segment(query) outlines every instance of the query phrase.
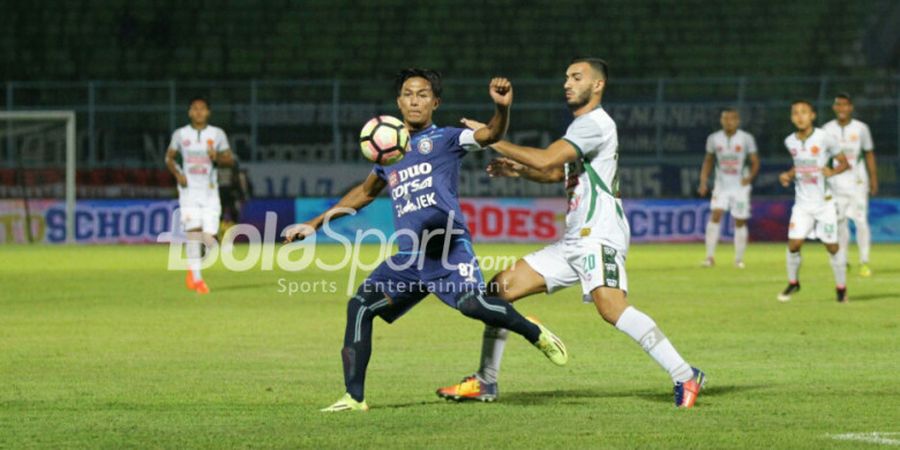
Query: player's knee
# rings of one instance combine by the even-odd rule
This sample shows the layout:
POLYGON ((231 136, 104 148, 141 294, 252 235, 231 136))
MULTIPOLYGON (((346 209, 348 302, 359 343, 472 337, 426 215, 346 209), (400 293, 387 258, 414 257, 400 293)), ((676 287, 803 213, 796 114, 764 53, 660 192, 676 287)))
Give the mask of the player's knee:
POLYGON ((488 295, 496 297, 508 302, 513 302, 516 298, 515 294, 511 288, 513 276, 506 271, 503 271, 494 276, 488 285, 488 295))
POLYGON ((747 222, 747 220, 737 219, 735 221, 735 227, 740 228, 746 226, 747 222))
POLYGON ((362 313, 364 315, 369 315, 370 310, 366 307, 385 297, 383 294, 375 292, 368 292, 361 288, 356 294, 348 300, 347 309, 348 318, 353 319, 362 313))
POLYGON ((717 224, 721 221, 723 214, 722 210, 713 210, 713 211, 710 217, 710 221, 717 224))
POLYGON ((477 318, 479 315, 480 306, 476 297, 477 294, 473 292, 469 292, 462 296, 457 303, 457 310, 464 315, 471 318, 477 318))

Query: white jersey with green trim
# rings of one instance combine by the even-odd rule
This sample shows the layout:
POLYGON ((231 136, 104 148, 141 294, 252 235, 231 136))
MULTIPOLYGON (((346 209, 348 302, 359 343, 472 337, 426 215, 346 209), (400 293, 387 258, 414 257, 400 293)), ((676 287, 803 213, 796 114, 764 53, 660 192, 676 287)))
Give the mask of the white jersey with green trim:
POLYGON ((618 192, 618 141, 616 124, 602 107, 598 107, 592 111, 575 118, 568 128, 563 139, 573 145, 578 153, 579 159, 566 164, 566 188, 568 196, 568 209, 566 217, 566 239, 575 238, 595 239, 623 253, 627 250, 630 237, 630 230, 618 192))
POLYGON ((851 194, 860 191, 867 192, 869 179, 868 173, 864 159, 866 153, 874 150, 873 142, 869 128, 865 123, 853 118, 847 125, 841 126, 836 119, 824 124, 823 129, 839 141, 840 146, 848 161, 850 168, 846 171, 836 175, 830 180, 835 191, 851 194))
POLYGON ((830 160, 841 153, 840 146, 835 138, 820 128, 814 128, 812 133, 802 141, 793 132, 785 140, 785 145, 792 157, 795 171, 795 204, 805 207, 817 207, 822 205, 831 198, 831 180, 827 180, 821 170, 829 165, 830 160))
POLYGON ((749 175, 749 168, 747 167, 748 155, 757 153, 756 141, 751 134, 739 129, 729 137, 724 130, 720 130, 708 136, 706 147, 706 153, 715 156, 715 182, 714 186, 717 190, 726 191, 737 190, 743 188, 742 180, 749 175))
POLYGON ((209 157, 209 149, 215 150, 218 154, 224 152, 230 148, 226 133, 220 128, 210 125, 202 129, 195 129, 190 124, 175 130, 170 141, 169 148, 178 151, 182 156, 181 170, 187 181, 187 190, 192 192, 197 191, 210 191, 217 190, 218 184, 216 169, 209 157))

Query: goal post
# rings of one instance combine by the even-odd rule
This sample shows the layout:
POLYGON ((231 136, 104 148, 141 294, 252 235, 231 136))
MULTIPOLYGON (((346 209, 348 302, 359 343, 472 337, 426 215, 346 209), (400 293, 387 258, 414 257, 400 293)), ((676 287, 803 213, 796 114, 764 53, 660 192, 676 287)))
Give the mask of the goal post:
MULTIPOLYGON (((16 132, 12 124, 23 122, 30 123, 65 122, 65 180, 64 184, 65 200, 65 243, 75 243, 76 180, 76 113, 70 110, 55 111, 47 111, 0 111, 0 133, 3 137, 0 145, 6 146, 6 155, 9 161, 16 160, 16 132)), ((30 236, 30 219, 27 209, 27 189, 23 189, 23 199, 26 208, 25 223, 26 233, 30 236)), ((20 164, 17 170, 24 170, 24 165, 20 164)))

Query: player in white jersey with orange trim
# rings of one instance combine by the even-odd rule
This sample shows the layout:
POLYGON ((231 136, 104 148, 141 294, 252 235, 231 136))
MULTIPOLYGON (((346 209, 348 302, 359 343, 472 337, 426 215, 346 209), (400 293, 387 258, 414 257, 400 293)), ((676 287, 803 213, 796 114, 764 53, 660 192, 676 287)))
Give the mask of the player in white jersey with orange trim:
POLYGON ((824 244, 830 255, 830 261, 836 284, 837 300, 842 303, 847 301, 846 276, 846 254, 839 251, 837 235, 837 214, 831 187, 832 178, 848 169, 849 165, 836 139, 825 131, 814 126, 815 116, 814 108, 811 103, 802 100, 793 102, 791 108, 791 119, 797 130, 785 139, 786 148, 793 158, 793 167, 779 176, 780 183, 787 188, 793 181, 795 188, 795 203, 792 209, 788 233, 788 247, 786 258, 789 284, 778 296, 779 301, 786 302, 800 289, 799 274, 801 259, 800 251, 805 239, 813 232, 824 244), (837 160, 837 165, 832 168, 831 159, 837 160))
POLYGON ((744 268, 743 257, 747 246, 748 234, 747 222, 751 214, 750 196, 752 188, 752 182, 759 170, 760 165, 755 139, 751 134, 739 129, 740 119, 738 109, 728 108, 722 111, 720 117, 722 129, 708 136, 706 147, 706 155, 702 164, 698 193, 702 196, 706 196, 708 192, 707 181, 714 165, 715 167, 715 182, 710 204, 711 212, 710 219, 706 226, 705 238, 707 254, 703 266, 712 267, 715 263, 714 254, 720 235, 721 221, 725 211, 729 211, 735 221, 734 239, 735 255, 735 265, 739 268, 744 268))
MULTIPOLYGON (((541 292, 551 293, 564 288, 580 284, 582 297, 593 303, 603 319, 636 341, 669 375, 674 383, 676 407, 689 408, 693 406, 705 378, 703 372, 689 365, 650 317, 629 304, 625 262, 630 236, 630 230, 618 192, 618 141, 616 124, 600 104, 607 78, 607 64, 598 58, 577 58, 568 66, 564 87, 567 103, 574 117, 564 136, 545 149, 529 148, 502 141, 490 146, 505 157, 493 163, 488 171, 494 176, 519 176, 537 182, 566 182, 568 205, 565 234, 562 240, 517 261, 513 267, 498 274, 489 284, 490 293, 510 302, 541 292)), ((463 379, 460 383, 438 389, 437 395, 454 400, 474 399, 491 402, 497 398, 497 377, 507 334, 505 329, 487 326, 484 333, 481 367, 477 373, 463 379)), ((476 129, 480 124, 468 122, 476 129)))
POLYGON ((838 210, 838 236, 840 251, 848 253, 850 237, 848 219, 854 222, 859 252, 860 269, 859 274, 863 277, 871 277, 871 270, 868 265, 871 243, 871 233, 867 217, 868 213, 868 194, 877 195, 878 184, 873 141, 869 128, 865 123, 853 118, 853 104, 849 94, 840 92, 835 98, 832 107, 836 117, 822 128, 837 138, 850 166, 849 170, 836 176, 831 180, 838 210))
POLYGON ((201 273, 201 244, 209 248, 216 244, 215 236, 218 232, 221 210, 216 169, 216 165, 227 166, 233 163, 233 158, 226 134, 222 129, 208 124, 210 109, 208 100, 200 96, 191 100, 188 113, 191 123, 174 131, 166 156, 166 165, 175 177, 178 185, 180 217, 187 236, 186 250, 189 269, 185 281, 188 289, 204 294, 209 293, 209 288, 203 279, 201 273), (181 160, 181 165, 175 160, 179 155, 181 160))

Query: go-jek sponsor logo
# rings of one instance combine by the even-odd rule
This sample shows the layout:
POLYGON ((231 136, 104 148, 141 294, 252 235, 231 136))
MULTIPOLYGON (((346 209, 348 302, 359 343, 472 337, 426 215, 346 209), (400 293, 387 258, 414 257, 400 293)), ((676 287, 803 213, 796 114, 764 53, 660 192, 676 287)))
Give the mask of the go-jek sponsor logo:
POLYGON ((437 204, 435 191, 423 192, 428 191, 433 187, 432 166, 430 162, 424 162, 390 173, 389 178, 392 187, 391 194, 398 219, 411 212, 417 211, 437 204))

